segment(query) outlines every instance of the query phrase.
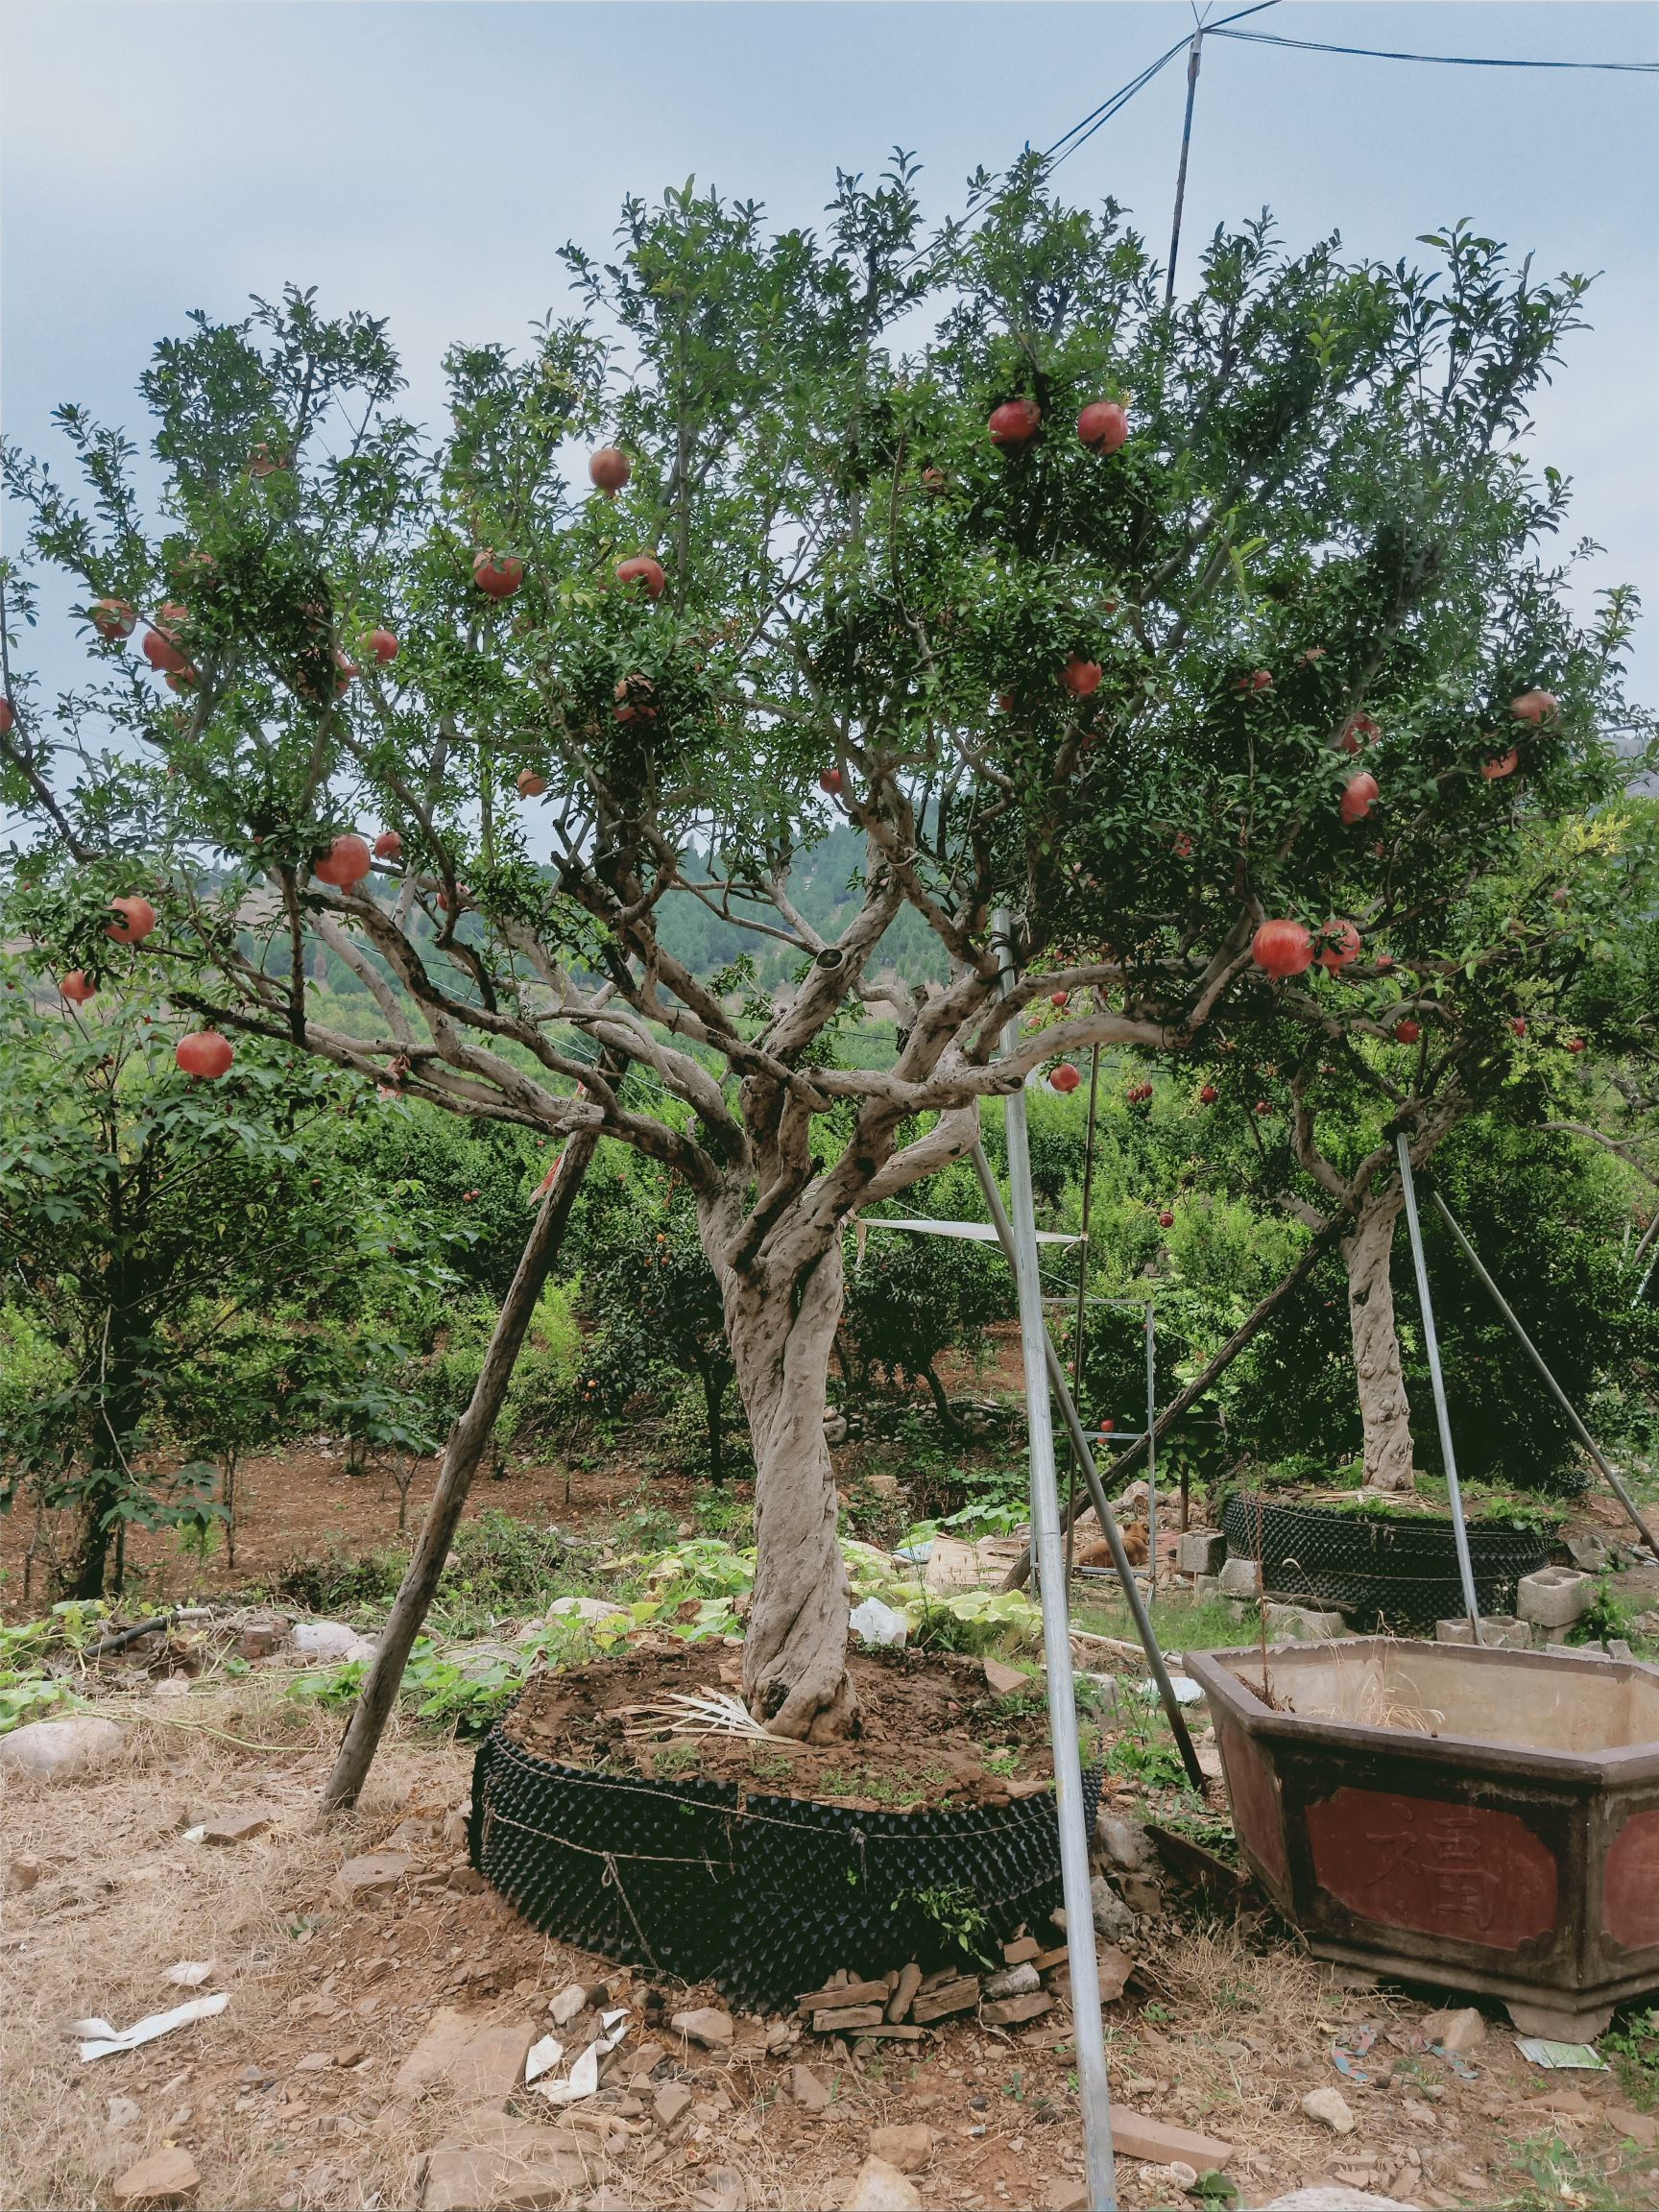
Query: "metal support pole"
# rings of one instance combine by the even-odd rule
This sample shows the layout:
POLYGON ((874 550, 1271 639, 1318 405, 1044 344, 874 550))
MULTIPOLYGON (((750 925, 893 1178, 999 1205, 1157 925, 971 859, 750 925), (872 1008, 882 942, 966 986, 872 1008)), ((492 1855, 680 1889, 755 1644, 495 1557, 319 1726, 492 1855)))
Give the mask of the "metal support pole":
POLYGON ((1480 1646, 1479 1609, 1474 1580, 1430 1290, 1407 1138, 1403 1131, 1396 1137, 1405 1205, 1414 1262, 1426 1353, 1429 1360, 1449 1494, 1460 1579, 1474 1644, 1480 1646))
MULTIPOLYGON (((1081 1467, 1091 1503, 1107 1542, 1120 1585, 1190 1785, 1201 1797, 1204 1791, 1204 1777, 1149 1615, 1123 1546, 1121 1535, 1051 1337, 1045 1332, 1045 1349, 1049 1384, 1081 1467)), ((973 1155, 990 1214, 1011 1268, 1015 1262, 1013 1231, 981 1144, 975 1143, 973 1155)))
POLYGON ((1147 1442, 1146 1464, 1148 1550, 1148 1603, 1155 1601, 1157 1566, 1156 1380, 1155 1375, 1155 1304, 1148 1298, 1144 1319, 1146 1386, 1146 1429, 1147 1442))
MULTIPOLYGON (((1070 1634, 1069 1607, 1045 1350, 1048 1341, 1042 1299, 1023 1087, 1005 1099, 1005 1119, 1013 1234, 1030 1449, 1032 1535, 1041 1563, 1041 1598, 1071 1999, 1073 2039, 1082 2104, 1090 2212, 1117 2212, 1109 2083, 1101 2011, 1070 1634)), ((1004 978, 1012 981, 1012 955, 1007 917, 998 914, 1004 978)), ((1003 1050, 1015 1049, 1018 1023, 1011 1021, 1004 1034, 1003 1050)))
MULTIPOLYGON (((1090 1237, 1093 1179, 1097 1119, 1097 1101, 1100 1049, 1097 1045, 1092 1048, 1092 1057, 1082 1195, 1082 1236, 1079 1251, 1079 1276, 1072 1361, 1072 1399, 1082 1397, 1087 1297, 1091 1253, 1090 1237)), ((1076 1507, 1075 1487, 1078 1462, 1074 1449, 1069 1460, 1066 1516, 1066 1569, 1069 1589, 1073 1568, 1076 1507)))
POLYGON ((1606 1459, 1524 1327, 1476 1252, 1437 1189, 1430 1193, 1439 1212, 1482 1284, 1565 1414, 1573 1430, 1603 1476, 1647 1546, 1659 1556, 1659 1546, 1622 1479, 1606 1459))

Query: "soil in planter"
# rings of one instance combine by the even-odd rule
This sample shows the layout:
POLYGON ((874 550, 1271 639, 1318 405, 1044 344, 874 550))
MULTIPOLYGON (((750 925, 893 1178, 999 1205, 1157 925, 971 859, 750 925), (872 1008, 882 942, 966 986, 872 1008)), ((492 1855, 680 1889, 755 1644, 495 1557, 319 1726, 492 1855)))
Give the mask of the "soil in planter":
POLYGON ((858 1697, 860 1734, 840 1744, 810 1745, 784 1739, 676 1733, 669 1719, 637 1710, 661 1705, 675 1692, 733 1692, 718 1671, 727 1647, 681 1646, 643 1650, 533 1679, 501 1725, 505 1736, 542 1758, 613 1775, 671 1782, 698 1775, 735 1787, 741 1794, 807 1799, 874 1813, 1003 1806, 1051 1790, 1053 1773, 1046 1705, 1039 1692, 1003 1698, 989 1690, 977 1662, 949 1654, 889 1652, 850 1655, 849 1665, 858 1697))

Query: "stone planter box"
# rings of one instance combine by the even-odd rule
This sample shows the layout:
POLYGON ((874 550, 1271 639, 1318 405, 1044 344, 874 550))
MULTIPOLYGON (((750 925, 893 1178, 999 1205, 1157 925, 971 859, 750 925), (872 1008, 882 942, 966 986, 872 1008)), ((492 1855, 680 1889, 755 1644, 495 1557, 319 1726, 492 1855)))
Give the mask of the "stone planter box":
POLYGON ((1270 1705, 1260 1696, 1262 1655, 1254 1649, 1188 1654, 1187 1668, 1209 1696, 1240 1846, 1263 1885, 1319 1955, 1414 1981, 1499 1996, 1523 2031, 1578 2038, 1600 2032, 1618 2003, 1659 1987, 1659 1668, 1593 1656, 1366 1638, 1269 1650, 1270 1705))

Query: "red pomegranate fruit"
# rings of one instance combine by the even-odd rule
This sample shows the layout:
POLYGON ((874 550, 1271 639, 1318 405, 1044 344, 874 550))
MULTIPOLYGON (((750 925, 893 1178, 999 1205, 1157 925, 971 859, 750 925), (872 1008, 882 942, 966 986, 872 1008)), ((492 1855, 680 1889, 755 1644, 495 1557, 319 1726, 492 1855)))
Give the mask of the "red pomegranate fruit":
POLYGON ((1264 695, 1273 689, 1273 678, 1270 670, 1259 669, 1239 677, 1235 687, 1238 692, 1247 696, 1264 695))
POLYGON ((665 571, 655 558, 647 554, 638 554, 619 564, 614 571, 617 580, 626 585, 640 584, 653 600, 661 597, 666 583, 665 571))
POLYGON ((334 838, 327 852, 314 863, 313 874, 319 880, 346 890, 351 890, 370 874, 371 866, 371 851, 365 840, 353 833, 344 833, 334 838))
POLYGON ((176 633, 178 626, 188 620, 188 610, 179 603, 167 602, 160 607, 156 621, 147 625, 142 646, 145 659, 158 671, 179 673, 186 671, 189 665, 186 657, 177 642, 176 633))
POLYGON ((1510 1025, 1513 1033, 1519 1038, 1527 1036, 1528 1024, 1524 1017, 1516 1017, 1511 1019, 1510 1025))
POLYGON ((1417 1042, 1421 1034, 1420 1024, 1414 1019, 1407 1018, 1396 1022, 1393 1033, 1396 1043, 1409 1046, 1417 1042))
POLYGON ((832 796, 839 795, 844 786, 844 776, 838 768, 830 768, 823 772, 818 778, 819 787, 826 793, 832 796))
POLYGON ((1489 781, 1503 780, 1513 774, 1518 764, 1518 751, 1512 747, 1503 755, 1481 763, 1479 772, 1482 779, 1489 781))
POLYGON ((1172 1212, 1166 1210, 1160 1212, 1158 1217, 1159 1226, 1163 1229, 1167 1230, 1173 1226, 1175 1217, 1172 1212))
POLYGON ((1109 455, 1120 449, 1130 433, 1126 410, 1117 402, 1097 401, 1087 404, 1077 417, 1077 434, 1082 443, 1093 451, 1109 455))
POLYGON ((397 659, 399 649, 399 641, 394 633, 383 627, 377 627, 370 633, 365 642, 368 652, 377 663, 384 665, 397 659))
POLYGON ((516 780, 517 789, 522 797, 531 798, 539 796, 545 792, 548 786, 546 778, 528 768, 519 771, 516 780))
POLYGON ((233 1046, 222 1034, 212 1029, 185 1035, 178 1044, 175 1052, 176 1063, 181 1071, 197 1080, 217 1080, 228 1070, 235 1057, 233 1046))
POLYGON ((1352 964, 1358 956, 1361 950, 1361 939, 1358 930, 1350 921, 1329 922, 1321 933, 1322 943, 1318 957, 1321 965, 1329 974, 1337 974, 1352 964))
POLYGON ((1054 1007, 1063 1009, 1069 1002, 1070 992, 1063 990, 1054 992, 1050 996, 1050 1002, 1054 1007))
POLYGON ((1511 703, 1511 711, 1516 717, 1536 727, 1554 717, 1559 712, 1559 702, 1555 695, 1546 690, 1532 689, 1518 696, 1511 703))
POLYGON ((1303 974, 1312 963, 1312 946, 1309 931, 1299 923, 1290 919, 1275 919, 1263 923, 1254 934, 1251 947, 1253 960, 1267 974, 1279 979, 1303 974))
POLYGON ((1360 772, 1349 780, 1342 792, 1340 804, 1340 818, 1345 825, 1351 825, 1364 818, 1380 796, 1380 786, 1376 778, 1366 772, 1360 772))
POLYGON ((509 555, 498 555, 492 550, 482 549, 473 558, 473 577, 476 587, 493 599, 502 600, 512 596, 521 588, 524 566, 523 559, 509 555))
POLYGON ((402 857, 403 846, 400 834, 391 830, 380 833, 375 839, 373 850, 375 857, 382 859, 397 859, 402 857))
POLYGON ((1050 1072, 1048 1079, 1050 1085, 1055 1091, 1064 1094, 1076 1091, 1082 1080, 1079 1070, 1070 1063, 1062 1063, 1050 1072))
POLYGON ((1362 712, 1356 712, 1348 717, 1339 733, 1337 742, 1341 749, 1351 755, 1358 755, 1362 746, 1379 738, 1382 733, 1380 726, 1371 716, 1362 712))
POLYGON ((1580 1037, 1575 1037, 1566 1040, 1565 1048, 1569 1054, 1576 1055, 1584 1052, 1586 1048, 1586 1041, 1580 1037))
POLYGON ((122 916, 122 921, 107 926, 104 934, 109 939, 116 942, 134 945, 142 943, 155 928, 158 919, 156 911, 147 899, 137 895, 127 897, 115 897, 108 902, 110 908, 122 916))
POLYGON ((135 625, 136 613, 132 606, 119 598, 103 598, 93 603, 88 614, 92 625, 102 638, 109 642, 120 642, 130 637, 135 625))
POLYGON ((1091 697, 1101 684, 1103 670, 1099 663, 1074 653, 1069 658, 1062 671, 1061 680, 1066 688, 1076 697, 1091 697))
POLYGON ((589 476, 594 486, 607 495, 613 497, 629 483, 632 470, 631 460, 619 447, 608 446, 596 450, 591 456, 589 467, 589 476))
POLYGON ((992 442, 1004 451, 1019 451, 1037 434, 1043 420, 1041 409, 1030 398, 1018 398, 1003 403, 995 409, 989 419, 988 434, 992 442))
POLYGON ((1198 1094, 1201 1103, 1207 1107, 1215 1103, 1219 1094, 1214 1085, 1206 1083, 1200 1090, 1198 1094))
POLYGON ((9 734, 15 726, 15 716, 14 709, 9 698, 0 697, 0 735, 9 734))
POLYGON ((66 973, 60 980, 59 987, 60 995, 63 998, 77 1005, 85 1003, 96 994, 97 986, 83 971, 77 970, 66 973))

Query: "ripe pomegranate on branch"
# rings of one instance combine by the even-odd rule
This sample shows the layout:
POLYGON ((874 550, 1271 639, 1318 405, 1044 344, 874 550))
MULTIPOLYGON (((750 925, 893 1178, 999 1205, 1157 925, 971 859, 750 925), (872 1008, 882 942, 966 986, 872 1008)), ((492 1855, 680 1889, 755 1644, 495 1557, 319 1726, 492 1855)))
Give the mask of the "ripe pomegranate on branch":
MULTIPOLYGON (((926 227, 907 159, 874 185, 843 176, 823 233, 770 235, 756 206, 690 189, 628 208, 616 253, 565 250, 577 308, 520 353, 463 344, 448 354, 448 419, 420 453, 391 401, 400 375, 385 325, 361 315, 327 325, 301 294, 164 348, 143 381, 168 470, 166 530, 112 533, 32 462, 10 455, 8 488, 34 518, 26 559, 66 571, 81 604, 134 610, 135 654, 113 620, 87 642, 88 675, 126 748, 88 779, 81 731, 52 731, 13 670, 6 792, 37 822, 45 866, 70 871, 123 842, 165 893, 168 957, 196 1039, 276 1038, 456 1113, 637 1146, 692 1192, 756 1452, 757 1570, 744 1655, 745 1695, 775 1730, 822 1741, 856 1728, 824 1397, 850 1220, 966 1150, 998 1096, 1100 1044, 1191 1058, 1216 1023, 1332 1031, 1382 1058, 1401 971, 1419 980, 1468 885, 1522 872, 1530 827, 1614 785, 1599 722, 1617 711, 1625 601, 1585 632, 1535 549, 1561 498, 1516 474, 1510 442, 1582 289, 1540 286, 1472 231, 1449 232, 1432 274, 1342 267, 1328 245, 1287 253, 1260 225, 1215 241, 1195 299, 1171 323, 1145 251, 1118 215, 1062 206, 1033 156, 990 194, 972 231, 926 227), (689 964, 667 919, 692 902, 787 958, 788 981, 757 1005, 689 964), (790 893, 799 856, 850 825, 862 856, 836 935, 814 928, 790 893), (1510 715, 1527 773, 1496 786, 1478 772, 1505 706, 1549 685, 1550 709, 1510 715), (1386 811, 1379 842, 1340 821, 1359 733, 1386 811), (840 1023, 896 1004, 899 1041, 886 1066, 837 1049, 840 1023), (305 954, 320 941, 362 1003, 349 1030, 316 1004, 305 954), (245 450, 253 415, 280 476, 209 468, 211 453, 245 450), (1013 912, 1019 979, 1005 998, 998 909, 1013 912), (1467 407, 1439 400, 1454 328, 1467 407), (349 469, 325 441, 338 421, 358 424, 349 469), (1060 1018, 1020 1033, 1039 996, 1060 1018)), ((36 922, 56 974, 91 957, 36 922)))

